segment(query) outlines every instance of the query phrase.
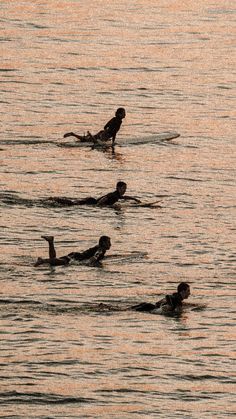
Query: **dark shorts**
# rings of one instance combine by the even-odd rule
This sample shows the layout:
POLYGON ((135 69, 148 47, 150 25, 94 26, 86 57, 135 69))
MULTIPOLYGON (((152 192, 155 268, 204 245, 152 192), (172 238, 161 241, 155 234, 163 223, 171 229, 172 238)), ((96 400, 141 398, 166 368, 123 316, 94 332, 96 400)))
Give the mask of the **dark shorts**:
POLYGON ((106 141, 110 140, 112 136, 112 134, 107 130, 102 130, 95 135, 94 136, 95 140, 106 141))
POLYGON ((92 197, 88 197, 81 200, 79 200, 75 203, 78 205, 96 205, 97 203, 97 199, 92 197))

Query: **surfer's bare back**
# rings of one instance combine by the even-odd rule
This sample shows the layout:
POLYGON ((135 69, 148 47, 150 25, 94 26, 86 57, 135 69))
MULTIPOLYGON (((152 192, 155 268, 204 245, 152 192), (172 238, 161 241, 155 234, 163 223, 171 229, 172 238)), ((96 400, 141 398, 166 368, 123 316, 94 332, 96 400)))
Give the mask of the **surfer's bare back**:
POLYGON ((118 108, 116 111, 115 115, 112 119, 108 121, 104 127, 104 129, 99 131, 98 133, 93 135, 88 131, 86 135, 83 136, 75 134, 74 132, 71 132, 64 134, 64 138, 66 138, 70 136, 73 136, 78 139, 82 142, 92 142, 97 143, 98 141, 105 142, 111 139, 112 140, 112 144, 113 146, 115 141, 117 133, 120 129, 122 123, 122 119, 124 119, 126 115, 125 109, 123 108, 118 108))

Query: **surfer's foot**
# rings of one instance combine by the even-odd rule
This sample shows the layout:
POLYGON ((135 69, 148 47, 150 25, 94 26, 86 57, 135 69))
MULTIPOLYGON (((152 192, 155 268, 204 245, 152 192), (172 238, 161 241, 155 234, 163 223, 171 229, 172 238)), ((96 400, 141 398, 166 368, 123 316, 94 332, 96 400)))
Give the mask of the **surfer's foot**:
POLYGON ((34 267, 41 266, 39 265, 43 264, 43 259, 40 257, 39 256, 36 262, 35 261, 34 267))
POLYGON ((72 132, 68 132, 70 133, 65 133, 63 137, 66 138, 70 136, 73 136, 75 134, 72 132))
POLYGON ((42 236, 40 237, 49 242, 53 242, 54 238, 54 236, 42 236))
POLYGON ((90 131, 87 131, 87 137, 91 138, 92 140, 94 138, 90 131))

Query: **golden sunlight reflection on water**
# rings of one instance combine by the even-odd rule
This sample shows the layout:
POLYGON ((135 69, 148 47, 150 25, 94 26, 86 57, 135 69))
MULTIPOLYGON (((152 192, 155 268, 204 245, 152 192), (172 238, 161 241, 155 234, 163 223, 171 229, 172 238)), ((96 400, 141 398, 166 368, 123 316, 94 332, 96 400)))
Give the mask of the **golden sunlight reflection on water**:
POLYGON ((0 306, 2 331, 1 340, 1 413, 6 416, 39 417, 143 418, 162 417, 222 417, 234 415, 233 372, 235 338, 233 332, 235 313, 233 298, 235 291, 235 205, 234 78, 233 41, 234 3, 230 0, 220 3, 213 0, 158 2, 153 0, 117 1, 80 1, 68 0, 23 2, 1 1, 1 42, 3 49, 1 68, 1 175, 0 209, 1 213, 1 289, 0 306), (111 236, 112 247, 100 268, 75 264, 65 267, 35 269, 33 265, 38 256, 47 257, 47 244, 40 236, 46 234, 54 235, 58 256, 94 246, 103 234, 111 236), (92 208, 88 207, 48 208, 41 200, 53 196, 73 197, 100 196, 114 190, 117 180, 127 181, 127 193, 146 202, 160 200, 160 208, 140 208, 127 204, 115 208, 92 208), (63 134, 71 130, 83 134, 89 129, 95 134, 112 116, 119 105, 125 107, 127 114, 117 138, 122 144, 137 137, 144 144, 115 147, 115 151, 76 147, 72 139, 66 144, 63 134), (126 308, 143 301, 155 302, 165 294, 174 292, 180 280, 191 284, 191 293, 182 316, 168 317, 134 312, 126 308), (170 142, 154 142, 155 135, 163 131, 178 131, 182 136, 170 142), (154 140, 152 144, 145 141, 150 137, 154 140))

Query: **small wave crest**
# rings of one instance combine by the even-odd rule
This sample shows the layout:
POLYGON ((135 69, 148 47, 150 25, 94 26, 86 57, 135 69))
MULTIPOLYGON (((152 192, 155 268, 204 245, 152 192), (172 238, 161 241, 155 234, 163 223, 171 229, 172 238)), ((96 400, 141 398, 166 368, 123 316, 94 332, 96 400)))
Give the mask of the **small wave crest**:
POLYGON ((13 391, 9 392, 0 393, 0 404, 4 404, 9 403, 13 404, 17 403, 28 404, 59 404, 90 403, 94 400, 90 398, 66 396, 54 394, 45 393, 37 392, 28 392, 30 393, 22 392, 13 391))

